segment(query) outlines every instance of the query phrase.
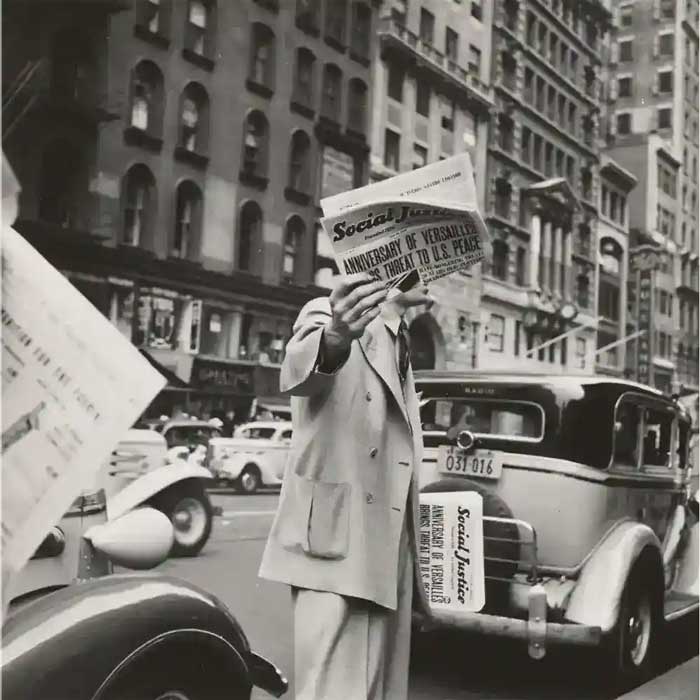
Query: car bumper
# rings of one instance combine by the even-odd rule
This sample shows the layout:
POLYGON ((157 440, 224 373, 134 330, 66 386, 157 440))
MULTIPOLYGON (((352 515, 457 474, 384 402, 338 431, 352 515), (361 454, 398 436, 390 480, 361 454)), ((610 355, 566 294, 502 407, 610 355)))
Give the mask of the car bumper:
POLYGON ((253 685, 266 691, 275 697, 280 697, 288 690, 288 682, 280 670, 273 664, 263 657, 249 651, 247 663, 253 685))

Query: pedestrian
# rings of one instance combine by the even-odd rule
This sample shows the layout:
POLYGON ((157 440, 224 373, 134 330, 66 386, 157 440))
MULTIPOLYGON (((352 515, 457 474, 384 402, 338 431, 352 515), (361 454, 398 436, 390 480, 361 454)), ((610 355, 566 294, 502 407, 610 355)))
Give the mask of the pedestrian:
POLYGON ((226 413, 223 422, 223 433, 225 437, 232 437, 234 433, 235 427, 235 412, 233 409, 229 409, 226 413))
POLYGON ((281 370, 281 391, 292 396, 293 439, 277 512, 263 557, 260 576, 291 585, 294 613, 295 681, 297 700, 404 700, 407 695, 413 585, 423 611, 428 609, 417 566, 415 534, 418 530, 417 470, 421 462, 422 438, 418 404, 410 364, 407 328, 402 316, 409 307, 433 303, 425 289, 387 293, 386 285, 364 273, 343 277, 329 297, 312 300, 302 309, 296 321, 281 370))

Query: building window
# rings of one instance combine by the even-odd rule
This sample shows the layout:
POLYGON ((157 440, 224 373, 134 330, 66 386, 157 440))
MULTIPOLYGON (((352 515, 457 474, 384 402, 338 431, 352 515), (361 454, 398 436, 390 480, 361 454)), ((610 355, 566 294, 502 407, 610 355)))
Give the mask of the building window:
POLYGON ((542 172, 543 144, 543 138, 539 135, 535 134, 533 142, 533 152, 532 165, 535 170, 542 172))
POLYGON ((627 134, 631 133, 631 113, 621 113, 616 115, 616 129, 618 134, 627 134))
POLYGON ((424 8, 421 8, 420 17, 419 34, 421 42, 432 45, 434 40, 434 15, 424 8))
POLYGON ((620 291, 619 286, 612 283, 606 280, 601 279, 599 287, 599 314, 609 320, 618 321, 620 316, 620 291))
POLYGON ((430 112, 430 101, 431 91, 429 83, 424 80, 418 79, 416 82, 416 112, 421 115, 428 117, 430 112))
POLYGON ((581 274, 577 277, 576 292, 576 302, 579 307, 586 309, 590 307, 590 281, 587 275, 581 274))
POLYGON ((523 247, 518 247, 516 251, 516 271, 515 269, 516 276, 515 280, 517 285, 523 287, 527 285, 527 268, 526 264, 527 258, 527 250, 523 247))
POLYGON ((388 97, 401 103, 402 99, 404 77, 404 73, 402 68, 396 63, 391 63, 388 67, 388 97))
POLYGON ((504 348, 504 340, 505 318, 499 315, 491 314, 488 326, 488 345, 490 349, 495 352, 503 352, 504 348))
POLYGON ((668 108, 659 108, 657 112, 658 122, 658 128, 661 129, 667 128, 671 128, 672 124, 672 110, 669 106, 668 108))
POLYGON ((341 106, 341 96, 342 72, 335 64, 326 64, 324 67, 322 93, 321 115, 334 122, 340 122, 341 106))
POLYGON ((298 273, 297 266, 299 254, 303 247, 303 243, 305 232, 305 226, 301 217, 295 215, 289 218, 286 225, 284 244, 283 267, 283 279, 288 282, 296 281, 298 273))
POLYGON ((178 186, 176 194, 176 205, 175 228, 172 249, 172 253, 174 257, 191 260, 195 258, 200 236, 202 209, 202 193, 198 186, 190 181, 184 181, 178 186))
POLYGON ((427 165, 428 161, 428 151, 425 147, 418 144, 414 144, 414 149, 413 168, 414 170, 427 165))
POLYGON ((454 30, 447 26, 445 37, 445 54, 448 60, 454 63, 458 63, 459 35, 454 30))
POLYGON ((384 165, 389 168, 395 171, 399 172, 400 154, 400 135, 392 130, 386 129, 385 134, 384 165))
POLYGON ((674 33, 666 33, 659 35, 659 51, 660 55, 665 56, 674 56, 674 33))
POLYGON ((622 62, 629 62, 633 60, 633 41, 631 40, 618 41, 619 55, 619 60, 622 62))
POLYGON ((511 31, 516 31, 517 29, 519 4, 517 0, 504 0, 504 16, 505 26, 511 31))
POLYGON ((581 338, 576 338, 575 351, 575 365, 577 369, 585 369, 586 365, 586 343, 585 339, 581 338))
POLYGON ((482 4, 481 0, 471 0, 471 16, 481 22, 483 17, 483 11, 482 4))
POLYGON ((499 115, 498 126, 498 143, 500 148, 507 153, 511 153, 513 149, 513 145, 514 123, 512 117, 502 113, 499 115))
POLYGON ((204 88, 198 83, 191 82, 187 85, 182 95, 180 125, 180 146, 189 151, 201 153, 206 153, 208 144, 208 115, 209 103, 208 96, 204 88))
POLYGON ((618 78, 617 90, 618 96, 623 98, 632 96, 632 78, 628 76, 618 78))
POLYGON ((293 100, 309 108, 313 108, 314 100, 313 90, 315 57, 313 53, 306 48, 298 48, 296 55, 296 66, 293 91, 293 100))
POLYGON ((673 71, 659 71, 658 74, 658 86, 659 92, 664 93, 673 93, 673 71))
POLYGON ((521 161, 529 165, 531 161, 531 149, 532 133, 528 127, 522 127, 521 138, 521 150, 520 157, 521 161))
POLYGON ((534 82, 534 75, 533 71, 529 68, 525 68, 524 77, 524 87, 523 91, 524 97, 526 103, 531 105, 535 103, 534 82))
POLYGON ((264 86, 272 90, 274 86, 275 56, 275 35, 269 27, 260 23, 254 23, 252 27, 250 64, 249 69, 249 76, 250 80, 259 85, 264 86))
POLYGON ((188 5, 187 19, 185 37, 185 47, 197 55, 209 57, 213 54, 211 43, 213 35, 211 3, 200 0, 189 0, 188 5))
POLYGON ((137 7, 137 16, 136 23, 152 34, 157 34, 166 35, 167 13, 169 9, 168 2, 162 3, 161 0, 141 0, 137 7))
POLYGON ((633 5, 627 5, 619 7, 619 25, 622 27, 630 27, 633 23, 633 12, 634 8, 633 5))
POLYGON ((526 17, 526 42, 529 46, 533 47, 535 43, 536 27, 537 23, 534 13, 528 11, 526 17))
POLYGON ((501 51, 501 60, 503 72, 503 86, 510 90, 515 90, 517 78, 517 63, 515 57, 507 51, 501 51))
POLYGON ((361 79, 354 78, 349 81, 348 90, 348 119, 347 128, 359 134, 364 135, 366 130, 367 110, 367 86, 361 79))
POLYGON ((94 74, 96 63, 90 43, 86 38, 69 30, 60 31, 54 38, 51 53, 51 93, 56 97, 88 105, 95 102, 94 84, 94 74))
POLYGON ((78 226, 81 198, 88 189, 87 171, 84 157, 73 144, 64 140, 57 140, 48 144, 43 154, 40 171, 39 198, 39 219, 65 228, 78 226))
POLYGON ((504 219, 509 219, 510 215, 512 194, 512 187, 509 181, 502 177, 496 178, 495 187, 495 214, 504 219))
POLYGON ((296 7, 295 23, 298 28, 314 33, 318 31, 319 27, 320 7, 320 0, 297 0, 296 7))
POLYGON ((581 194, 584 199, 591 201, 593 196, 593 177, 591 167, 585 167, 581 169, 581 194))
POLYGON ((677 0, 660 0, 660 5, 661 15, 663 19, 674 19, 675 15, 675 5, 677 0))
POLYGON ((540 22, 538 28, 538 41, 537 41, 539 53, 546 58, 547 34, 547 27, 544 22, 540 22))
POLYGON ((164 102, 163 83, 163 76, 156 64, 150 61, 141 61, 134 69, 132 75, 131 105, 130 120, 131 126, 146 132, 156 137, 160 137, 162 130, 162 122, 164 102))
POLYGON ((153 215, 156 203, 156 184, 152 172, 143 164, 138 164, 131 167, 124 176, 122 187, 123 217, 122 243, 133 246, 138 246, 151 241, 150 236, 153 224, 153 215))
POLYGON ((507 280, 508 264, 508 246, 506 242, 499 240, 493 242, 492 262, 491 271, 493 277, 500 280, 507 280))
POLYGON ((481 51, 477 47, 470 45, 470 55, 468 69, 470 74, 478 79, 480 77, 481 61, 481 51))
POLYGON ((248 201, 241 208, 239 220, 238 263, 238 269, 256 274, 262 267, 260 259, 262 250, 262 212, 258 204, 253 201, 248 201))
POLYGON ((259 177, 267 177, 268 165, 269 128, 268 121, 263 113, 257 110, 250 113, 245 120, 242 165, 243 173, 259 177))
POLYGON ((305 193, 309 192, 310 153, 311 143, 309 137, 304 131, 299 130, 294 132, 291 140, 289 173, 288 184, 291 189, 301 193, 305 193))
POLYGON ((571 135, 575 137, 577 132, 577 122, 576 107, 574 103, 569 103, 568 116, 568 129, 571 135))
POLYGON ((345 41, 347 6, 347 0, 334 0, 331 2, 326 3, 325 26, 325 36, 344 46, 345 41))
POLYGON ((356 2, 353 4, 352 25, 351 52, 363 59, 369 59, 369 51, 371 31, 371 9, 363 2, 356 2))

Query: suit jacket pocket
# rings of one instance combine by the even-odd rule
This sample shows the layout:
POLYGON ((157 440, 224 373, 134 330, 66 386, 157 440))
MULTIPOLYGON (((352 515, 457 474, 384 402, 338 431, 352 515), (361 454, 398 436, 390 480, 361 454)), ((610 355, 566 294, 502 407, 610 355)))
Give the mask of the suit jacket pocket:
POLYGON ((347 557, 349 545, 349 531, 351 487, 349 483, 333 483, 314 480, 312 488, 311 505, 308 517, 308 537, 304 545, 304 550, 312 556, 328 559, 341 559, 347 557))

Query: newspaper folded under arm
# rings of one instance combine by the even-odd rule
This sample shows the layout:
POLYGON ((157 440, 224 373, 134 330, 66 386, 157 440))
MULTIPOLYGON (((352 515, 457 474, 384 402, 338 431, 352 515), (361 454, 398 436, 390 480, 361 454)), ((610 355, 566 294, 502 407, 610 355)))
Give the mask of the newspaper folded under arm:
POLYGON ((321 204, 325 215, 321 222, 331 241, 339 270, 344 275, 367 271, 375 280, 387 281, 404 289, 419 283, 423 285, 450 274, 467 269, 490 255, 490 237, 478 210, 471 163, 468 153, 459 155, 389 179, 322 200, 321 204))

